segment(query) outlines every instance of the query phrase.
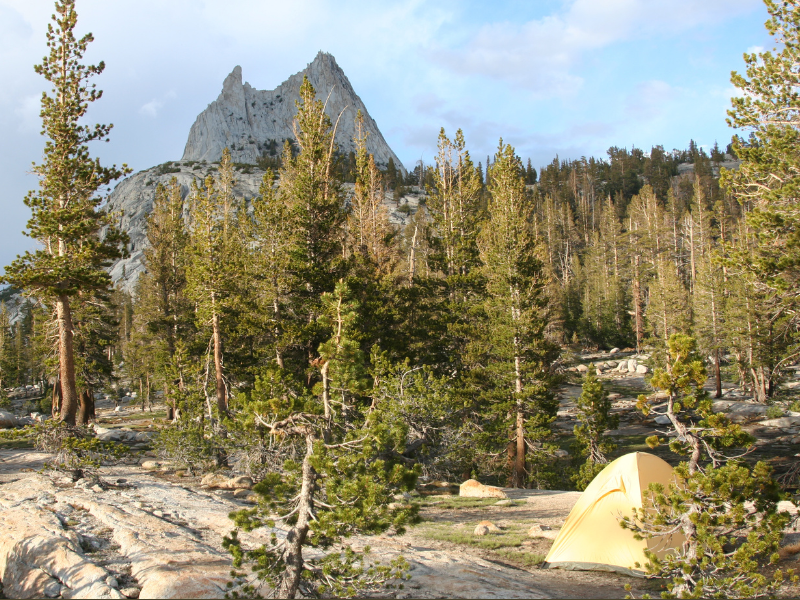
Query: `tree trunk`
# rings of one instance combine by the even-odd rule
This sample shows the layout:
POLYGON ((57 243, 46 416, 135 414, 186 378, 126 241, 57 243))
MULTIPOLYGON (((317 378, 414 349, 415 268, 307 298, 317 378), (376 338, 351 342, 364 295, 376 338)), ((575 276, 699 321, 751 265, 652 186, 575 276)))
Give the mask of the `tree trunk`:
POLYGON ((311 464, 311 458, 313 451, 313 436, 309 434, 305 436, 307 448, 302 467, 302 482, 298 506, 297 522, 287 533, 285 545, 285 569, 282 580, 277 591, 276 597, 294 599, 298 593, 303 571, 303 562, 302 550, 309 530, 310 520, 314 507, 314 487, 316 479, 316 473, 311 464))
POLYGON ((83 425, 88 424, 90 420, 95 420, 95 411, 93 393, 90 387, 82 392, 80 396, 80 404, 78 414, 78 422, 83 425))
POLYGON ((175 419, 175 400, 169 398, 169 387, 166 381, 164 384, 164 399, 165 401, 167 414, 166 415, 167 420, 171 421, 175 419))
POLYGON ((714 362, 715 376, 716 387, 716 391, 715 398, 721 398, 722 396, 721 372, 720 365, 720 351, 718 347, 715 352, 714 362))
POLYGON ((322 378, 323 389, 322 394, 324 413, 326 423, 323 432, 323 438, 326 443, 330 443, 332 420, 332 413, 330 399, 330 381, 328 376, 330 361, 326 361, 320 371, 322 378))
POLYGON ((516 442, 513 487, 520 488, 524 487, 525 465, 525 457, 524 420, 524 416, 521 396, 522 392, 522 379, 520 365, 520 357, 515 355, 515 395, 517 396, 516 407, 516 442))
POLYGON ((59 371, 62 395, 61 410, 61 420, 69 425, 75 425, 78 406, 78 397, 76 389, 73 343, 73 327, 69 299, 65 294, 57 297, 56 303, 57 321, 59 333, 59 371))
POLYGON ((220 416, 226 415, 228 406, 225 384, 223 378, 222 357, 222 345, 220 328, 219 315, 215 313, 212 319, 214 347, 214 357, 216 381, 216 390, 217 404, 220 416))
POLYGON ((51 416, 54 418, 60 414, 62 402, 62 394, 60 381, 60 377, 57 376, 53 389, 52 395, 51 412, 51 416))

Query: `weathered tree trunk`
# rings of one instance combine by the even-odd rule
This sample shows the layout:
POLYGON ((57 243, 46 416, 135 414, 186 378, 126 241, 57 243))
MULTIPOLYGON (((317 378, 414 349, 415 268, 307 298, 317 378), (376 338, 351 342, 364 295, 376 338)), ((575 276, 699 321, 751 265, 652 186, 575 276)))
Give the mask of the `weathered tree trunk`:
POLYGON ((166 415, 167 420, 172 421, 175 417, 175 400, 169 398, 169 387, 167 381, 164 384, 164 396, 166 407, 167 414, 166 415))
POLYGON ((721 370, 720 365, 720 351, 718 347, 715 352, 714 362, 715 376, 716 387, 716 391, 715 398, 722 398, 721 370))
POLYGON ((320 371, 322 378, 322 382, 323 386, 322 395, 325 423, 325 427, 323 431, 323 437, 325 442, 329 444, 331 436, 332 414, 330 399, 330 380, 328 376, 329 371, 330 361, 325 361, 320 371))
POLYGON ((73 326, 68 295, 57 296, 56 303, 57 322, 59 333, 59 371, 62 395, 61 410, 61 420, 69 425, 75 425, 78 406, 78 397, 76 389, 73 342, 73 326))
POLYGON ((220 415, 226 414, 228 406, 226 391, 223 375, 222 358, 223 360, 222 349, 222 344, 220 328, 219 315, 215 313, 212 318, 214 349, 214 356, 216 383, 216 390, 217 404, 220 415))
POLYGON ((88 424, 90 420, 95 420, 95 409, 93 392, 90 386, 80 394, 80 403, 78 415, 78 422, 84 425, 88 424))
POLYGON ((62 394, 60 382, 60 377, 57 376, 56 381, 54 385, 52 394, 51 411, 51 416, 54 418, 60 414, 62 401, 62 394))
POLYGON ((304 563, 302 553, 303 546, 310 527, 310 519, 314 509, 314 487, 316 479, 316 473, 311 464, 314 440, 312 434, 306 434, 306 441, 307 448, 302 467, 302 482, 298 505, 297 523, 288 531, 286 539, 285 562, 286 568, 275 597, 293 599, 297 596, 302 576, 304 563))
POLYGON ((524 415, 522 403, 522 380, 519 356, 515 356, 515 394, 517 398, 516 405, 516 437, 515 460, 513 486, 517 488, 524 488, 525 465, 526 451, 524 435, 524 415))
POLYGON ((640 258, 637 254, 634 258, 633 294, 634 316, 634 323, 636 339, 636 347, 637 353, 641 351, 641 346, 643 335, 643 320, 641 304, 642 304, 641 293, 641 286, 639 268, 640 262, 640 258))

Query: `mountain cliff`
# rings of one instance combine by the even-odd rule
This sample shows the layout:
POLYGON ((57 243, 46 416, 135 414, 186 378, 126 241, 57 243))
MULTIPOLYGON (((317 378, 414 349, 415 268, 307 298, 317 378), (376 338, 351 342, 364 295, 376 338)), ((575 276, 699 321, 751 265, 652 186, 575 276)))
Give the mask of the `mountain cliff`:
POLYGON ((316 91, 318 99, 326 102, 326 111, 334 124, 341 113, 336 132, 336 142, 343 153, 354 151, 355 118, 358 110, 362 112, 365 128, 369 135, 367 139, 367 150, 374 155, 377 164, 386 165, 391 157, 397 167, 404 170, 401 163, 384 139, 377 125, 332 55, 320 51, 314 60, 302 71, 291 76, 274 90, 258 90, 243 82, 241 67, 236 66, 224 81, 222 92, 197 118, 190 131, 182 159, 186 161, 219 161, 224 147, 229 147, 234 162, 255 164, 257 159, 266 151, 280 152, 284 139, 294 139, 292 123, 297 111, 296 104, 303 79, 306 75, 316 91))
POLYGON ((284 139, 294 139, 292 123, 297 111, 295 103, 305 74, 317 92, 317 98, 327 101, 326 110, 334 123, 341 112, 335 140, 344 153, 354 150, 355 116, 361 110, 368 135, 366 149, 375 156, 376 163, 385 165, 391 157, 397 168, 404 171, 403 165, 385 141, 377 126, 332 55, 320 52, 306 69, 292 76, 274 90, 268 91, 256 90, 242 80, 241 68, 237 66, 225 80, 220 96, 199 115, 190 131, 182 160, 167 163, 141 171, 120 182, 110 195, 108 209, 119 217, 117 225, 130 236, 129 257, 114 264, 110 271, 113 281, 129 291, 133 290, 136 279, 143 270, 142 259, 147 242, 145 227, 147 215, 151 212, 157 185, 168 183, 173 176, 179 180, 185 198, 193 180, 201 182, 207 174, 217 171, 214 162, 220 160, 223 148, 230 147, 233 161, 237 164, 235 196, 251 198, 256 195, 264 171, 243 163, 254 164, 264 151, 280 153, 284 139))

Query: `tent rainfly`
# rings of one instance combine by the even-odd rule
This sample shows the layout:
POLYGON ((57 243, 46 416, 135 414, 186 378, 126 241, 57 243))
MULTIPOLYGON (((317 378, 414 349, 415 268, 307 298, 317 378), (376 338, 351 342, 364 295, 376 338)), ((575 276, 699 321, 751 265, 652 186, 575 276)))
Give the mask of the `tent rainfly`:
POLYGON ((672 467, 665 461, 651 454, 638 452, 622 456, 611 463, 595 477, 571 511, 546 558, 544 567, 574 570, 597 570, 614 571, 641 577, 647 560, 643 550, 649 549, 662 558, 669 550, 680 547, 684 540, 682 535, 674 534, 666 538, 662 536, 638 541, 634 539, 632 532, 621 527, 618 520, 623 516, 632 516, 632 508, 642 508, 642 493, 646 491, 650 483, 660 483, 666 487, 675 481, 672 467))

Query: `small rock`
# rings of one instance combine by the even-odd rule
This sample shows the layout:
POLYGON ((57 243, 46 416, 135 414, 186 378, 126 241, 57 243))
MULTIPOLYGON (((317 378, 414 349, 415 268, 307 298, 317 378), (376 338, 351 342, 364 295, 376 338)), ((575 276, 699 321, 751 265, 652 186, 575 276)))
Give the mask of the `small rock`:
POLYGON ((489 530, 488 527, 481 525, 477 525, 473 533, 477 536, 483 536, 489 534, 489 530))
POLYGON ((141 501, 137 501, 133 503, 134 505, 134 507, 141 509, 145 507, 145 504, 141 501))
POLYGON ((151 513, 156 517, 161 518, 163 518, 164 514, 161 510, 155 510, 151 513))
POLYGON ((498 506, 507 506, 511 505, 511 506, 515 505, 515 501, 508 499, 502 499, 504 500, 500 500, 493 505, 498 506))
POLYGON ((636 360, 634 359, 629 359, 627 362, 627 372, 632 373, 636 372, 637 367, 638 365, 636 360))
POLYGON ((620 351, 620 349, 615 347, 609 351, 609 355, 613 355, 619 353, 620 351))
POLYGON ((599 376, 603 374, 603 371, 599 368, 597 368, 596 371, 596 375, 599 376))
POLYGON ((618 364, 617 370, 618 372, 623 373, 628 371, 627 366, 627 361, 620 361, 619 366, 618 364))
POLYGON ((550 526, 541 524, 533 524, 528 531, 528 537, 542 537, 550 539, 555 539, 557 532, 553 530, 550 526))
POLYGON ((251 493, 249 489, 239 489, 234 492, 233 496, 236 498, 244 498, 248 497, 251 493))
POLYGON ((667 425, 671 424, 671 422, 670 418, 666 415, 656 415, 655 420, 656 424, 661 425, 667 425))
POLYGON ((554 452, 555 457, 564 458, 569 456, 569 454, 566 450, 559 449, 554 452))
POLYGON ((486 527, 490 533, 498 533, 502 530, 490 521, 485 520, 478 523, 477 527, 486 527))
POLYGON ((119 589, 119 584, 117 580, 117 579, 112 576, 110 576, 105 579, 105 583, 110 587, 114 589, 119 589))
POLYGON ((639 374, 647 374, 648 372, 648 368, 644 365, 639 364, 636 368, 636 373, 639 374))
POLYGON ((133 587, 127 587, 120 589, 120 593, 127 598, 131 598, 135 599, 139 597, 140 592, 139 588, 133 587))
POLYGON ((584 373, 588 371, 588 367, 585 365, 581 364, 576 367, 576 370, 579 372, 584 373))
POLYGON ((103 488, 98 484, 95 484, 90 488, 93 492, 98 493, 99 493, 103 492, 103 488))

